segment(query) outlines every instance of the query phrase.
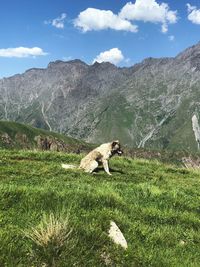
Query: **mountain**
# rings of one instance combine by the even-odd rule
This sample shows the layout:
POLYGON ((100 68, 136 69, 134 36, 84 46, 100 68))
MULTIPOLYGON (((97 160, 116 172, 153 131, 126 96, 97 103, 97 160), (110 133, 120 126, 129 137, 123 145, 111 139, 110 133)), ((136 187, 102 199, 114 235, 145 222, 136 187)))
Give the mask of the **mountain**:
POLYGON ((40 129, 14 122, 0 121, 0 148, 7 149, 27 149, 48 150, 55 151, 74 152, 78 153, 90 150, 92 146, 91 144, 88 144, 82 141, 56 133, 47 131, 42 129, 40 129))
POLYGON ((0 79, 0 119, 21 122, 52 131, 61 133, 90 142, 99 143, 116 138, 129 147, 165 149, 183 149, 197 152, 200 139, 200 129, 199 125, 200 105, 200 42, 198 44, 187 49, 173 58, 149 58, 129 68, 119 68, 109 63, 96 63, 89 65, 79 60, 74 60, 66 62, 58 61, 50 63, 46 69, 31 69, 20 75, 16 75, 9 78, 0 79))

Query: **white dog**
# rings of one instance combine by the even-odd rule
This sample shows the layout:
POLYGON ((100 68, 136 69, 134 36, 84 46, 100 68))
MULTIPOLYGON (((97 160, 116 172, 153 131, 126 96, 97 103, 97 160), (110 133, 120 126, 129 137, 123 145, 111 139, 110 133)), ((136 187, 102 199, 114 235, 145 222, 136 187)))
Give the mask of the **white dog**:
MULTIPOLYGON (((120 155, 123 153, 120 147, 120 144, 118 140, 112 142, 103 144, 93 150, 82 159, 80 163, 79 169, 83 169, 86 172, 91 173, 100 165, 98 164, 102 164, 106 173, 109 175, 111 175, 110 171, 109 170, 108 161, 112 156, 116 154, 120 155)), ((76 168, 74 165, 62 164, 62 167, 66 169, 76 168)))

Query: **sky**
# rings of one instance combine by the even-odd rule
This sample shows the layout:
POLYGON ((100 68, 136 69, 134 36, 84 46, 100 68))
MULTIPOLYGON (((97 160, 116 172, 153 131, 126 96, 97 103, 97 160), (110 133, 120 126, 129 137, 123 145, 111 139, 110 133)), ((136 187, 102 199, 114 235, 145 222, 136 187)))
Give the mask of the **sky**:
POLYGON ((88 64, 92 64, 96 61, 100 62, 104 61, 108 61, 118 66, 124 66, 128 67, 140 62, 145 58, 150 57, 173 57, 188 47, 197 43, 200 41, 200 0, 136 0, 131 1, 121 0, 0 0, 0 78, 7 77, 23 72, 31 68, 46 68, 49 62, 60 60, 66 61, 76 59, 80 59, 88 64))

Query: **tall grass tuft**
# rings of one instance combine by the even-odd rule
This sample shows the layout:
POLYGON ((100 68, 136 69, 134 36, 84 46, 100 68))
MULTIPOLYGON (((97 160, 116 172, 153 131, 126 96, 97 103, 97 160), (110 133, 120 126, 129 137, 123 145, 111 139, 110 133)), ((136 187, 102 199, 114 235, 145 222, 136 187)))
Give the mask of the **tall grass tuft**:
POLYGON ((45 266, 51 267, 56 266, 56 263, 61 254, 64 250, 69 251, 69 247, 68 249, 67 246, 71 240, 70 236, 72 231, 69 225, 68 217, 64 219, 64 218, 60 216, 56 216, 52 213, 48 215, 44 214, 42 219, 39 225, 28 230, 24 232, 26 237, 28 237, 32 242, 32 255, 40 261, 45 266))

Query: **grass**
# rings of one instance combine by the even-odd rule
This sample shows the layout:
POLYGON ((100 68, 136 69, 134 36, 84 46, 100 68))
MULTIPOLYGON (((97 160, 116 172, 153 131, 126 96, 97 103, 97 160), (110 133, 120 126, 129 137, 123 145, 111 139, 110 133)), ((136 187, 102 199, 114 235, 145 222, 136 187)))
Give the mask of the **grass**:
POLYGON ((86 267, 107 266, 145 266, 159 267, 164 266, 199 266, 200 258, 200 175, 198 171, 182 169, 172 165, 167 165, 154 160, 148 160, 124 158, 113 158, 110 163, 112 176, 107 176, 101 168, 97 174, 92 175, 86 174, 78 170, 65 170, 61 168, 61 163, 70 163, 78 165, 82 155, 47 152, 18 151, 0 150, 0 266, 16 267, 39 266, 49 266, 64 267, 77 266, 86 267), (128 249, 124 250, 112 242, 108 236, 108 232, 111 220, 115 221, 123 233, 128 243, 128 249))

